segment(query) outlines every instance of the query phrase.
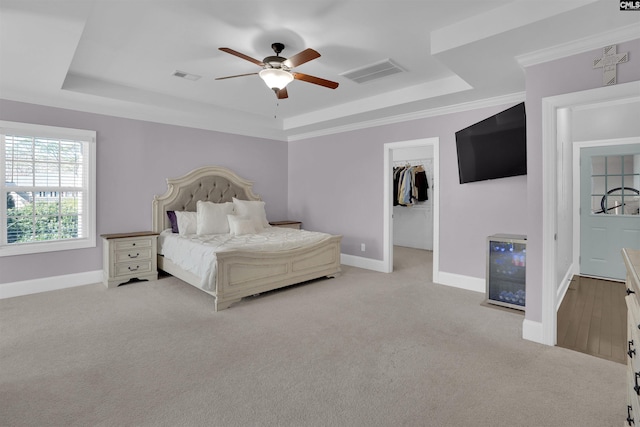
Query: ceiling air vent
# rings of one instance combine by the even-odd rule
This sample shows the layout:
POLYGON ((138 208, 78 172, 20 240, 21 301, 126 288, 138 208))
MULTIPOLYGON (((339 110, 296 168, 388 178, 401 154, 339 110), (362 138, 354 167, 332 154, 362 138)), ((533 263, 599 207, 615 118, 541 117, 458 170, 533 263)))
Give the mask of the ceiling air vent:
POLYGON ((406 71, 389 59, 385 59, 385 60, 340 74, 340 75, 358 83, 363 83, 406 71))
POLYGON ((182 71, 177 70, 172 73, 173 76, 183 78, 188 80, 195 81, 201 78, 201 76, 193 74, 192 74, 182 71))

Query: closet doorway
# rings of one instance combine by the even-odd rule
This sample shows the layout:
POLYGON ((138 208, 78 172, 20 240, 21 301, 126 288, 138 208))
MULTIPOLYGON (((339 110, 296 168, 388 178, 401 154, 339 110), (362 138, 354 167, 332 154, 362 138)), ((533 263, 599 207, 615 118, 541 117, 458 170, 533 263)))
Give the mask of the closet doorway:
POLYGON ((393 245, 405 247, 433 251, 433 222, 432 207, 433 195, 429 183, 433 183, 433 146, 428 146, 419 147, 399 148, 393 150, 393 191, 392 195, 393 205, 393 245))
POLYGON ((439 270, 439 138, 426 138, 415 140, 394 142, 384 144, 384 223, 383 244, 384 248, 383 261, 385 272, 393 272, 393 251, 394 241, 401 246, 413 247, 426 250, 431 250, 433 255, 433 273, 432 282, 437 282, 439 270), (420 166, 425 170, 429 188, 428 193, 429 201, 421 201, 410 207, 394 206, 394 171, 394 167, 420 166), (396 220, 404 221, 399 224, 396 220))

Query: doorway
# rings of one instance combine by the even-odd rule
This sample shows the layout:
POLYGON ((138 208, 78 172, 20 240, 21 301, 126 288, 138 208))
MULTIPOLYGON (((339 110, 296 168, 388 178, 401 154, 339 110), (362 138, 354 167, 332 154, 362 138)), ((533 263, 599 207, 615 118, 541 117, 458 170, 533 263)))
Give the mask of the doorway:
MULTIPOLYGON (((604 106, 608 103, 624 102, 637 103, 640 99, 640 81, 550 97, 542 99, 542 169, 556 172, 543 175, 542 187, 543 211, 542 223, 541 323, 526 318, 523 324, 523 338, 549 345, 557 345, 557 311, 574 273, 578 272, 578 260, 579 249, 576 245, 580 232, 578 226, 579 221, 570 212, 564 211, 558 201, 575 190, 579 177, 575 177, 576 167, 572 170, 571 153, 572 147, 580 138, 567 137, 561 132, 563 126, 570 125, 571 115, 562 112, 591 105, 604 106), (572 229, 573 233, 565 233, 566 241, 562 241, 559 231, 572 229)), ((606 124, 600 129, 615 134, 617 130, 613 124, 606 124)), ((569 209, 572 203, 567 203, 569 209)))
POLYGON ((384 148, 384 186, 383 221, 384 225, 383 238, 383 259, 384 271, 389 273, 393 272, 393 205, 392 201, 393 183, 393 157, 394 150, 401 150, 419 148, 427 148, 432 154, 432 162, 433 178, 429 185, 431 189, 432 199, 430 208, 433 221, 425 222, 424 228, 433 226, 433 230, 425 230, 432 235, 433 247, 433 264, 432 281, 437 284, 439 273, 439 153, 439 138, 431 138, 385 143, 384 148))
MULTIPOLYGON (((625 283, 626 271, 620 255, 621 247, 640 247, 640 228, 638 222, 638 197, 635 193, 640 180, 640 138, 622 138, 606 140, 574 142, 571 148, 573 152, 573 206, 580 207, 573 210, 574 234, 574 247, 573 276, 565 293, 559 296, 559 307, 557 311, 557 346, 625 364, 626 326, 625 283), (621 191, 622 186, 630 189, 621 191)), ((582 127, 585 120, 575 118, 574 126, 582 127)))

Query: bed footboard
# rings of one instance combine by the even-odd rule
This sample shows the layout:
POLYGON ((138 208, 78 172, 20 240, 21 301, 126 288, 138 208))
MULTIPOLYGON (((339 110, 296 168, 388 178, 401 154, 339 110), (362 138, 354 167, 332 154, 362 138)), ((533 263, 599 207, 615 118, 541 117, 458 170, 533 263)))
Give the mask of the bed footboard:
POLYGON ((342 236, 332 236, 311 246, 295 249, 276 252, 258 252, 236 251, 220 252, 216 254, 217 259, 216 296, 215 311, 223 310, 244 297, 326 276, 332 277, 340 274, 340 244, 342 236))

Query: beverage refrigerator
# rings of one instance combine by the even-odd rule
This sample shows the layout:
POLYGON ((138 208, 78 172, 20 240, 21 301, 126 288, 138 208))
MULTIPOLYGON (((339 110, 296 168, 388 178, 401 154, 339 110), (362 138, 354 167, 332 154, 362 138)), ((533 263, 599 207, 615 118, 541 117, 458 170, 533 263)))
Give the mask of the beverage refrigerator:
POLYGON ((525 284, 526 272, 526 235, 497 234, 487 237, 486 299, 488 303, 520 310, 525 310, 526 294, 526 288, 525 284))

